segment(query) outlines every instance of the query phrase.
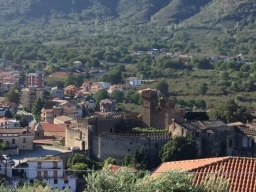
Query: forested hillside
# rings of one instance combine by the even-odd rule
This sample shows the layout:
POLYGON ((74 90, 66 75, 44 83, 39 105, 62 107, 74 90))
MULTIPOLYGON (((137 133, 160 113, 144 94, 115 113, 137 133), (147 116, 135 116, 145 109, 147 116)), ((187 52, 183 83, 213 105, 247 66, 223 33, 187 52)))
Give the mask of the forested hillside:
POLYGON ((85 19, 105 19, 109 17, 113 19, 127 19, 133 22, 147 22, 151 21, 155 22, 159 22, 159 24, 167 24, 173 22, 177 23, 184 22, 190 22, 194 24, 198 22, 220 22, 224 20, 241 19, 255 14, 255 2, 248 0, 199 0, 195 1, 179 0, 98 0, 0 0, 1 6, 1 15, 5 20, 9 20, 22 17, 23 18, 37 18, 43 16, 52 16, 58 14, 63 14, 63 18, 68 19, 68 14, 77 14, 80 18, 80 20, 85 19))

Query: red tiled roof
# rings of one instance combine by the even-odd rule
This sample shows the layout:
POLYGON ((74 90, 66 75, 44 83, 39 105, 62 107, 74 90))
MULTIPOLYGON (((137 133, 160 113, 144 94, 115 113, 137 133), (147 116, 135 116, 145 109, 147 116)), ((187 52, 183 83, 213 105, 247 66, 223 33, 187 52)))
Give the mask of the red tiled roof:
POLYGON ((44 132, 65 132, 66 128, 67 125, 65 124, 55 124, 47 122, 40 122, 41 126, 42 125, 44 132))
POLYGON ((53 140, 55 139, 36 139, 38 140, 33 140, 33 143, 38 144, 49 144, 49 145, 53 144, 53 140))
POLYGON ((209 174, 216 173, 218 174, 217 177, 221 177, 229 181, 229 191, 232 192, 236 191, 237 192, 255 192, 256 186, 256 181, 255 183, 256 176, 255 171, 256 173, 256 158, 236 157, 222 157, 218 158, 212 158, 192 160, 178 161, 162 163, 154 172, 152 175, 152 177, 159 175, 161 172, 165 172, 177 169, 180 169, 186 171, 193 172, 195 173, 194 182, 195 186, 200 183, 205 179, 206 179, 209 174), (253 172, 255 174, 249 174, 253 172))
MULTIPOLYGON (((109 167, 110 170, 114 172, 116 172, 120 170, 122 168, 124 168, 122 166, 110 164, 109 167)), ((137 170, 132 168, 129 168, 130 171, 135 173, 136 171, 137 173, 137 170)))

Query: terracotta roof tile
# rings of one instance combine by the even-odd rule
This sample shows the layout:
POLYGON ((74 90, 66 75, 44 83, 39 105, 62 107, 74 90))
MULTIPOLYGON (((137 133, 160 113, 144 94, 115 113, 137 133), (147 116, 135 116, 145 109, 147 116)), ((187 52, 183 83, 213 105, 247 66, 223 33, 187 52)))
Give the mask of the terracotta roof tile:
POLYGON ((67 125, 65 124, 56 124, 45 122, 40 122, 40 123, 42 126, 44 131, 47 132, 65 132, 66 128, 67 125))
POLYGON ((186 171, 193 172, 195 173, 194 182, 196 185, 202 182, 206 178, 208 174, 216 173, 218 177, 226 178, 229 182, 229 191, 232 192, 234 191, 239 192, 254 192, 256 188, 256 184, 255 180, 256 176, 255 172, 256 168, 256 158, 236 157, 221 157, 219 158, 213 158, 193 160, 178 161, 162 163, 154 172, 151 177, 154 177, 164 172, 172 170, 179 169, 186 171), (255 174, 249 174, 253 172, 255 174))
MULTIPOLYGON (((115 172, 119 171, 122 167, 123 168, 122 166, 110 164, 109 167, 111 171, 115 172)), ((137 173, 137 170, 132 168, 129 168, 130 171, 135 173, 136 171, 137 173)))

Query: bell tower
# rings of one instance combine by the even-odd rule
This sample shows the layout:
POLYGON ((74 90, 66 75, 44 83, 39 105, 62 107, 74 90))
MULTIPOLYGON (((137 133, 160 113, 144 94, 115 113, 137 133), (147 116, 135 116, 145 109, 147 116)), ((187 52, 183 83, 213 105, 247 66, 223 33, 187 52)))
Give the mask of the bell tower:
POLYGON ((141 92, 143 101, 142 112, 142 117, 143 121, 147 126, 152 127, 153 127, 154 123, 154 119, 153 117, 155 112, 158 107, 158 96, 157 91, 153 90, 145 90, 141 92))

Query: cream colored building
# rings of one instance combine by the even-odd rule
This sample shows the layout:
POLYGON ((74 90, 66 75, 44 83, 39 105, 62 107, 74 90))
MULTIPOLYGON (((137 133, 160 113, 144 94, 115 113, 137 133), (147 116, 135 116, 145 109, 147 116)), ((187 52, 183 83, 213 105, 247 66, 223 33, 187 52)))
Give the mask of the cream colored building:
POLYGON ((7 129, 0 129, 0 143, 3 143, 10 147, 18 147, 19 150, 33 150, 33 142, 34 136, 29 129, 25 128, 11 128, 7 129))
POLYGON ((22 90, 22 94, 21 101, 24 108, 30 111, 31 111, 32 107, 33 104, 35 100, 40 98, 42 101, 44 98, 44 89, 36 88, 23 88, 22 90))

